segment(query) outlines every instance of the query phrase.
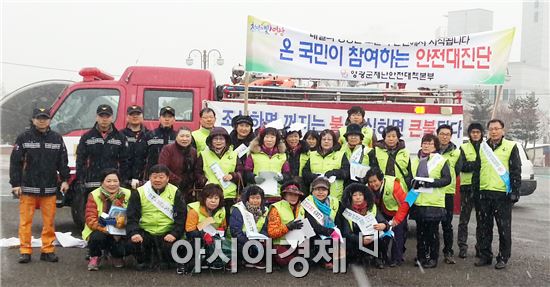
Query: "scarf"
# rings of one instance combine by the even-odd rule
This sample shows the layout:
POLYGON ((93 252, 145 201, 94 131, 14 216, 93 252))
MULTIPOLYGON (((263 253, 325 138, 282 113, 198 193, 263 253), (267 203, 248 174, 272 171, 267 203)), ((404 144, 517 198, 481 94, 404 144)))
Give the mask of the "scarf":
POLYGON ((101 186, 100 185, 100 190, 102 194, 106 197, 106 199, 112 202, 113 201, 120 198, 124 195, 121 191, 120 193, 120 188, 116 193, 112 194, 106 190, 101 186))
POLYGON ((364 216, 367 212, 368 211, 367 206, 367 201, 365 200, 360 204, 352 204, 352 210, 364 216))
POLYGON ((253 215, 255 222, 257 222, 260 216, 263 214, 260 206, 252 206, 247 202, 246 201, 245 206, 246 208, 248 212, 249 212, 253 215))
POLYGON ((331 211, 329 203, 327 201, 329 200, 321 201, 317 199, 317 198, 313 196, 314 202, 317 207, 321 212, 324 216, 324 227, 331 228, 333 228, 335 225, 331 218, 330 217, 330 213, 331 211))

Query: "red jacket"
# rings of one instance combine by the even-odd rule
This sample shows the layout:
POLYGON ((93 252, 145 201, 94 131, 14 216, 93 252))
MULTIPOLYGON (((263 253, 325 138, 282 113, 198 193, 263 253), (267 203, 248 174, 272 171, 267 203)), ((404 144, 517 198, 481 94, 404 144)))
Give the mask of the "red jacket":
POLYGON ((193 186, 196 178, 196 174, 194 174, 195 166, 197 162, 197 152, 195 148, 191 146, 184 148, 176 143, 172 143, 163 147, 160 153, 158 163, 166 165, 170 170, 170 183, 180 188, 180 190, 185 191, 193 186))
POLYGON ((384 214, 388 215, 393 217, 393 221, 398 225, 404 220, 408 213, 409 209, 409 205, 405 201, 406 195, 408 194, 404 192, 398 179, 394 181, 393 191, 393 195, 399 206, 397 211, 389 211, 383 203, 382 196, 381 192, 384 187, 382 186, 380 191, 374 192, 375 196, 375 199, 377 206, 381 206, 384 214))

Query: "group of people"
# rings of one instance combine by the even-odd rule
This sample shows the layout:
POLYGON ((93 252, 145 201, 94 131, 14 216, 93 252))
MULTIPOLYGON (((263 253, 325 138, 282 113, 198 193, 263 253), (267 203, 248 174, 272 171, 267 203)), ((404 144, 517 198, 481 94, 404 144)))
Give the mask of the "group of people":
MULTIPOLYGON (((76 185, 84 186, 88 195, 82 237, 89 242, 88 270, 98 270, 101 258, 110 258, 114 267, 123 267, 125 255, 134 255, 139 270, 147 269, 156 264, 161 267, 177 266, 178 274, 201 268, 224 268, 236 264, 265 269, 265 259, 252 264, 245 262, 244 255, 257 256, 258 248, 244 248, 247 241, 256 240, 265 245, 265 239, 271 239, 275 252, 274 261, 282 267, 301 254, 291 248, 285 237, 290 231, 302 229, 306 218, 316 235, 308 240, 328 240, 328 246, 345 238, 347 263, 372 264, 378 268, 399 266, 404 262, 408 218, 416 221, 417 246, 415 264, 429 269, 438 265, 440 244, 439 224, 443 231, 443 255, 445 264, 455 264, 452 226, 454 195, 460 185, 461 211, 458 235, 459 257, 467 258, 467 228, 472 208, 476 209, 476 266, 491 265, 493 258, 491 247, 494 218, 497 222, 500 245, 495 268, 503 269, 511 255, 511 207, 519 198, 521 163, 515 143, 504 138, 504 123, 496 118, 488 122, 488 139, 483 138, 485 130, 480 123, 472 123, 468 128, 469 141, 459 147, 450 141, 454 128, 445 124, 438 127, 436 135, 426 134, 422 138, 418 157, 411 157, 398 127, 388 125, 378 141, 373 130, 366 126, 364 110, 356 105, 349 109, 346 124, 337 133, 331 130, 309 131, 303 135, 300 129, 288 128, 280 130, 270 127, 254 130, 251 116, 239 115, 232 119, 232 132, 215 125, 215 111, 205 107, 200 113, 200 129, 193 131, 185 127, 174 130, 175 110, 168 106, 161 108, 158 128, 150 132, 143 125, 143 109, 139 106, 129 106, 127 112, 127 127, 119 132, 113 124, 113 109, 107 105, 97 107, 96 125, 81 137, 76 154, 76 185), (174 264, 172 245, 180 239, 201 243, 190 251, 178 248, 180 257, 205 250, 206 256, 200 263, 174 264), (237 251, 238 261, 206 260, 216 249, 216 241, 227 258, 237 251), (126 210, 126 218, 112 222, 105 218, 114 205, 126 210), (358 164, 367 167, 366 176, 353 176, 350 167, 358 164), (273 179, 277 181, 277 190, 263 190, 262 183, 273 179), (371 248, 377 240, 379 253, 370 257, 363 248, 371 248), (125 231, 125 235, 114 235, 109 232, 109 224, 125 231), (362 226, 366 217, 375 218, 376 224, 362 226), (230 238, 237 238, 237 250, 232 250, 230 238), (364 234, 365 227, 374 229, 373 234, 364 234)), ((20 196, 20 264, 31 261, 30 233, 35 205, 40 204, 44 221, 41 260, 57 262, 53 244, 54 235, 55 193, 59 185, 61 193, 68 190, 67 152, 61 136, 49 129, 50 116, 48 109, 34 109, 31 129, 18 136, 11 156, 10 179, 14 195, 20 196)), ((322 259, 320 265, 332 269, 333 259, 322 259)), ((312 252, 320 252, 315 246, 312 252)))

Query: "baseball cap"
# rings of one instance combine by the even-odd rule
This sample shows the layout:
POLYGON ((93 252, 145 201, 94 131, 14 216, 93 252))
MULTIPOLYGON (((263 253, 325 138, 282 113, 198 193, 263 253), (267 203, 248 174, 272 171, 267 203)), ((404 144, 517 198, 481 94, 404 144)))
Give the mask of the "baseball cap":
POLYGON ((50 110, 47 108, 34 108, 33 111, 32 118, 44 117, 51 118, 50 114, 50 110))
POLYGON ((167 113, 169 113, 173 116, 175 116, 175 112, 174 108, 173 108, 169 106, 164 106, 166 107, 161 108, 159 115, 161 116, 167 113))
POLYGON ((97 107, 96 114, 99 115, 105 114, 110 116, 113 115, 113 110, 110 105, 104 104, 102 104, 97 107))
POLYGON ((143 113, 143 111, 142 107, 141 107, 137 105, 132 105, 127 108, 127 113, 128 115, 134 113, 143 113))

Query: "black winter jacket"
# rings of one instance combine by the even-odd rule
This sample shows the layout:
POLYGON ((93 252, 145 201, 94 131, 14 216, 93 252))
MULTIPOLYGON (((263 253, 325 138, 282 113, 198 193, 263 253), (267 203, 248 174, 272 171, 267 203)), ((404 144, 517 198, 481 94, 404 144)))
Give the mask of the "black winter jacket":
POLYGON ((31 128, 18 136, 10 158, 10 184, 14 187, 22 187, 22 193, 29 195, 53 195, 57 192, 58 178, 58 172, 60 181, 67 181, 70 175, 68 164, 67 150, 61 135, 48 129, 45 133, 40 133, 33 125, 31 128))
POLYGON ((138 170, 143 170, 145 178, 147 178, 149 169, 158 163, 159 156, 162 149, 165 145, 169 144, 174 143, 177 135, 176 131, 174 131, 172 127, 161 127, 159 124, 159 127, 152 131, 148 133, 145 139, 145 144, 141 146, 137 146, 138 150, 136 150, 136 163, 138 170))

